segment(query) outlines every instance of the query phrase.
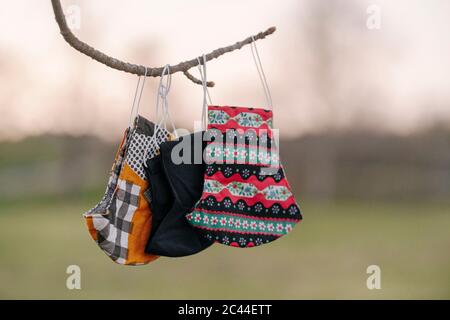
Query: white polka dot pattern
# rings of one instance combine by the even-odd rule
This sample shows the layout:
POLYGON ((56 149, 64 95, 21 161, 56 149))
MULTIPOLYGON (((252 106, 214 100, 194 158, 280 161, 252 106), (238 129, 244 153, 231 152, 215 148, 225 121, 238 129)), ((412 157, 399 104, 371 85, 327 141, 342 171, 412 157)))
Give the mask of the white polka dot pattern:
POLYGON ((146 159, 150 159, 157 155, 159 148, 160 144, 168 139, 169 135, 168 131, 162 128, 160 128, 157 133, 157 138, 152 140, 152 137, 147 135, 135 132, 133 134, 128 148, 126 157, 125 161, 138 176, 143 179, 146 180, 144 169, 144 153, 147 153, 146 159))

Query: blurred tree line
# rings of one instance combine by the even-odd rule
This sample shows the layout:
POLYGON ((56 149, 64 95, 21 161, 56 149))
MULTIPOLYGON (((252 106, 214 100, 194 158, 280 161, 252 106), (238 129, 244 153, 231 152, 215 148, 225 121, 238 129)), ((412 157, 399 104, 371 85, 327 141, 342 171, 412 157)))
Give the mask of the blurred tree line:
POLYGON ((301 195, 310 196, 325 199, 344 198, 392 200, 413 199, 420 201, 433 199, 442 200, 450 199, 450 130, 441 127, 434 128, 406 136, 393 135, 366 131, 354 132, 344 131, 318 135, 309 135, 296 140, 281 142, 281 159, 286 163, 288 176, 294 189, 300 191, 301 195))
MULTIPOLYGON (((305 136, 292 140, 280 141, 281 157, 286 169, 288 178, 299 199, 317 198, 323 200, 345 199, 404 200, 444 200, 450 198, 450 129, 438 126, 427 130, 404 136, 366 131, 330 131, 326 133, 305 136)), ((70 196, 78 197, 90 192, 95 197, 99 197, 103 191, 114 156, 116 146, 91 136, 72 137, 66 136, 39 136, 25 139, 19 142, 0 142, 0 201, 13 200, 26 200, 30 198, 70 196)))

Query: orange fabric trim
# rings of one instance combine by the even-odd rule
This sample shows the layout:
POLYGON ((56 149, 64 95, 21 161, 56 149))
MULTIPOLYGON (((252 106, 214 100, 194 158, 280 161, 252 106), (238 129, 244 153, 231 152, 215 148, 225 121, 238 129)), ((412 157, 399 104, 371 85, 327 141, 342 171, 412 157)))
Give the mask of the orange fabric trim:
POLYGON ((132 223, 132 231, 128 239, 128 258, 125 264, 143 264, 148 263, 158 258, 160 256, 150 255, 145 253, 145 247, 150 235, 152 224, 152 213, 148 203, 143 194, 148 187, 148 182, 142 179, 125 163, 120 174, 119 179, 126 180, 141 187, 139 195, 139 205, 133 216, 132 223))
POLYGON ((95 229, 93 224, 93 220, 92 216, 87 216, 89 217, 85 217, 85 219, 89 234, 90 234, 94 241, 97 241, 97 233, 96 229, 95 229))

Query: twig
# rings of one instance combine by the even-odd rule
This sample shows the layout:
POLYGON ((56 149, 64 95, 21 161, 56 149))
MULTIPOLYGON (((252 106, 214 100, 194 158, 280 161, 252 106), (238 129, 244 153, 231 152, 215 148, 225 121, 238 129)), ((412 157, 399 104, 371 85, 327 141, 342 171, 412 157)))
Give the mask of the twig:
MULTIPOLYGON (((134 64, 122 61, 107 55, 83 42, 74 35, 67 24, 60 0, 51 0, 52 5, 56 20, 58 24, 61 34, 66 41, 75 49, 97 61, 114 69, 138 75, 143 76, 145 72, 145 66, 134 64)), ((182 72, 190 80, 197 84, 201 84, 201 81, 188 72, 188 70, 198 65, 197 57, 190 60, 184 61, 170 67, 170 73, 182 72)), ((251 36, 230 46, 217 49, 205 55, 206 61, 209 61, 229 52, 240 49, 253 41, 251 36)), ((164 67, 147 67, 147 76, 156 77, 160 76, 164 67)), ((259 33, 254 36, 254 41, 262 39, 276 31, 276 27, 272 27, 264 31, 259 33)), ((211 81, 206 84, 210 87, 214 87, 214 82, 211 81)))

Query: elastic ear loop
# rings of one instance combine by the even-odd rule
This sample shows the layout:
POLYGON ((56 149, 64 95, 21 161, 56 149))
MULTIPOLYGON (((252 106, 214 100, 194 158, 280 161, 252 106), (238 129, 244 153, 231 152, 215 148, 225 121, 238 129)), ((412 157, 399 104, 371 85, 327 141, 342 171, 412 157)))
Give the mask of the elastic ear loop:
MULTIPOLYGON (((162 100, 162 105, 164 130, 165 128, 167 131, 167 119, 172 128, 173 134, 178 138, 175 125, 171 117, 169 112, 168 99, 168 94, 170 90, 171 85, 171 81, 170 66, 168 63, 164 68, 161 76, 160 83, 158 90, 158 97, 161 96, 162 100), (163 84, 163 80, 164 76, 167 72, 166 78, 166 82, 167 83, 163 84)), ((159 101, 159 97, 157 100, 159 101)), ((158 113, 158 108, 157 111, 158 113)))
MULTIPOLYGON (((156 104, 156 119, 160 118, 159 117, 159 111, 161 98, 164 100, 166 97, 165 91, 169 91, 167 90, 170 89, 171 81, 171 77, 169 76, 166 77, 165 84, 163 82, 165 74, 170 66, 166 65, 165 65, 162 72, 159 83, 157 91, 156 104)), ((164 120, 164 114, 165 110, 163 105, 161 108, 163 113, 163 117, 161 121, 158 123, 162 124, 164 123, 163 118, 164 120)))
POLYGON ((202 113, 201 117, 202 125, 203 130, 206 130, 208 121, 207 114, 208 100, 210 105, 211 104, 212 104, 211 96, 207 87, 207 82, 206 61, 206 57, 203 53, 202 57, 203 61, 203 65, 201 62, 199 57, 198 56, 197 60, 199 64, 197 65, 201 77, 203 89, 203 102, 202 113))
POLYGON ((254 36, 252 36, 251 48, 253 59, 255 63, 263 88, 267 103, 270 110, 273 110, 273 107, 272 98, 267 80, 264 71, 258 51, 255 40, 254 36))
MULTIPOLYGON (((166 121, 169 120, 171 127, 172 125, 173 133, 177 139, 178 135, 176 131, 176 128, 170 116, 168 108, 168 94, 170 89, 171 83, 170 65, 166 64, 164 67, 161 76, 158 88, 156 103, 156 119, 158 119, 159 113, 159 108, 161 103, 162 118, 156 125, 155 123, 154 132, 150 139, 150 144, 155 144, 158 134, 162 128, 167 129, 166 121)), ((144 165, 146 162, 148 157, 148 153, 144 153, 144 165)))
POLYGON ((131 128, 132 122, 135 106, 136 99, 138 94, 138 91, 140 83, 141 78, 139 75, 135 91, 133 102, 129 118, 129 126, 127 127, 131 128))
POLYGON ((131 128, 134 122, 133 120, 137 117, 139 110, 140 101, 142 96, 143 90, 144 87, 148 69, 144 65, 145 70, 144 75, 144 77, 140 91, 139 90, 139 86, 141 81, 141 76, 138 77, 138 80, 137 85, 135 91, 132 107, 130 115, 129 124, 129 128, 131 128), (138 95, 138 90, 139 91, 139 95, 139 96, 137 100, 137 105, 136 103, 136 99, 138 95))

